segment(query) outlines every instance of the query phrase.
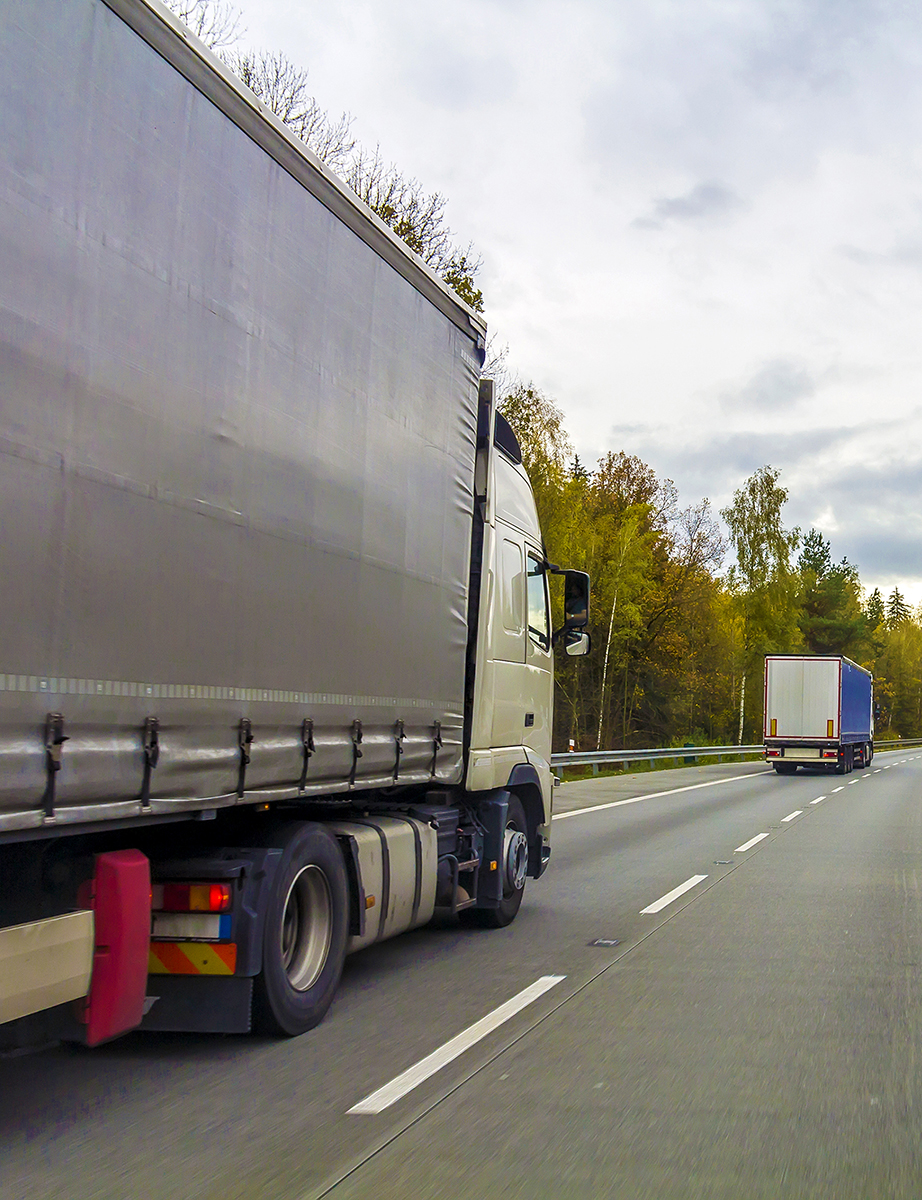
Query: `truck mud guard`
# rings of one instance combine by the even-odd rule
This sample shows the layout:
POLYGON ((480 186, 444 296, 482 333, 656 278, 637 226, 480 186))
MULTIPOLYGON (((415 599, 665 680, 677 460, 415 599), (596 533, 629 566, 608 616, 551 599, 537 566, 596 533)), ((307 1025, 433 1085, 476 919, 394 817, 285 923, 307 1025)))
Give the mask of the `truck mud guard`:
POLYGON ((139 1026, 144 1012, 148 966, 151 902, 150 871, 148 859, 139 851, 131 849, 101 854, 96 858, 94 877, 82 886, 79 899, 82 906, 95 912, 95 943, 90 991, 80 1005, 78 1019, 85 1028, 85 1043, 92 1047, 139 1026))

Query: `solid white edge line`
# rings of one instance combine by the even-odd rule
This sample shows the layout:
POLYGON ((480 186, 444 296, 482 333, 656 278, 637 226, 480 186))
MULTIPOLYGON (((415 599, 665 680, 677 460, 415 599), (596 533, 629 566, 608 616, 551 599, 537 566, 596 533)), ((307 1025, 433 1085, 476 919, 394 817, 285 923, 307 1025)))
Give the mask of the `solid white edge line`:
POLYGON ((641 911, 641 915, 657 913, 709 876, 705 874, 699 874, 692 877, 641 911))
POLYGON ((655 798, 677 794, 691 790, 695 790, 750 778, 753 773, 750 774, 696 784, 660 792, 618 800, 580 809, 554 814, 552 820, 556 821, 616 807, 655 798))
POLYGON ((760 833, 742 845, 736 848, 734 852, 737 853, 741 853, 747 851, 762 840, 768 837, 769 833, 760 833))
POLYGON ((796 810, 784 818, 782 818, 782 823, 788 822, 796 818, 797 816, 802 815, 803 810, 796 810))
POLYGON ((551 975, 542 977, 411 1067, 349 1109, 347 1114, 372 1115, 380 1113, 456 1058, 477 1042, 563 980, 565 975, 551 975))

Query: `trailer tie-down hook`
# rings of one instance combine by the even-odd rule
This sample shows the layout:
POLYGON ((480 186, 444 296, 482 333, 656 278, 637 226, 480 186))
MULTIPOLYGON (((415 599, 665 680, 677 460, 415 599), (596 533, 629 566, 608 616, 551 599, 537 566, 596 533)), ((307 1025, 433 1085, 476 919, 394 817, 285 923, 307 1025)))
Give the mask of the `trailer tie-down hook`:
POLYGON ((241 718, 238 733, 238 741, 240 752, 240 759, 237 790, 238 799, 244 796, 246 767, 250 764, 250 748, 254 740, 250 718, 241 718))
POLYGON ((143 732, 144 769, 140 799, 142 808, 149 809, 150 805, 151 779, 153 770, 156 769, 159 759, 159 719, 154 716, 148 716, 145 720, 143 732))
POLYGON ((42 803, 44 814, 43 819, 47 821, 54 820, 56 780, 57 772, 61 769, 63 744, 69 739, 64 733, 64 719, 61 713, 48 713, 46 719, 45 741, 46 779, 46 787, 42 799, 42 803))
POLYGON ((436 720, 433 725, 433 755, 430 772, 431 777, 435 779, 436 773, 438 752, 443 746, 441 721, 436 720))
POLYGON ((363 756, 360 746, 363 740, 363 735, 362 722, 357 719, 353 721, 351 729, 352 751, 353 751, 349 782, 350 787, 354 787, 358 760, 363 756))
POLYGON ((304 791, 306 784, 310 758, 315 751, 314 735, 313 731, 314 725, 312 718, 305 718, 302 724, 301 736, 303 753, 302 771, 299 783, 299 790, 304 791))
POLYGON ((401 757, 404 752, 402 742, 406 739, 405 724, 402 719, 398 719, 395 724, 394 738, 396 751, 393 778, 395 785, 398 779, 401 757))

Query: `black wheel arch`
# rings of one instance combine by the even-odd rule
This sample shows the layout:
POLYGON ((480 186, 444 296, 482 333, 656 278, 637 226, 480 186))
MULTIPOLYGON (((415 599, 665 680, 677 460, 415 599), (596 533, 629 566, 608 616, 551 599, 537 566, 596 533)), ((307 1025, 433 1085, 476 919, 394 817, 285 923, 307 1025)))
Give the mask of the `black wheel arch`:
POLYGON ((536 769, 529 763, 517 765, 512 771, 506 786, 507 790, 518 797, 525 812, 529 850, 528 877, 539 878, 543 869, 542 863, 541 844, 538 838, 538 827, 542 822, 544 808, 539 777, 536 769))

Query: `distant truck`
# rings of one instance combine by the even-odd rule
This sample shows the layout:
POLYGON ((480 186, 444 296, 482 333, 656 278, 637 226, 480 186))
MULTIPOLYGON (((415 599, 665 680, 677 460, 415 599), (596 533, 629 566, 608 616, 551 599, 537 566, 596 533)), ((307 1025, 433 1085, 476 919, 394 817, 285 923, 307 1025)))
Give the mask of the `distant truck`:
POLYGON ((843 656, 771 655, 765 661, 764 724, 765 759, 778 774, 793 774, 798 766, 821 768, 841 774, 869 764, 873 758, 874 711, 872 674, 843 656))
POLYGON ((485 324, 156 0, 14 0, 0 6, 3 119, 0 123, 0 795, 0 1022, 38 1022, 91 1045, 133 1028, 298 1035, 320 1021, 332 999, 347 954, 450 913, 466 924, 502 927, 515 918, 526 883, 549 865, 552 804, 551 744, 554 650, 578 656, 588 651, 588 576, 549 563, 520 447, 484 378, 485 324), (562 615, 552 629, 549 578, 563 574, 562 615))

